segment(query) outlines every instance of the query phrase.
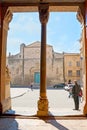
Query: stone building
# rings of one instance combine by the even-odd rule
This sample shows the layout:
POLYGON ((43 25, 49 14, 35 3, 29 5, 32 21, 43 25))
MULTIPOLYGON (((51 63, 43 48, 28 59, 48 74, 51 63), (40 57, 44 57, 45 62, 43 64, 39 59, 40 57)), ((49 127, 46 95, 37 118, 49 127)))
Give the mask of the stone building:
POLYGON ((64 80, 68 82, 70 79, 73 83, 74 80, 77 80, 80 85, 81 83, 81 67, 80 54, 78 53, 64 53, 64 80))
MULTIPOLYGON (((14 55, 9 54, 8 58, 7 59, 7 64, 10 70, 11 76, 11 84, 14 85, 28 85, 32 82, 36 85, 38 85, 40 82, 40 52, 41 44, 38 40, 37 42, 35 42, 31 44, 26 46, 25 44, 21 44, 20 47, 20 52, 18 54, 14 55)), ((47 72, 46 70, 47 74, 47 86, 62 82, 64 82, 63 71, 63 55, 62 53, 58 53, 54 52, 53 47, 51 45, 47 45, 47 56, 46 60, 47 72)))
MULTIPOLYGON (((10 70, 11 76, 11 84, 14 85, 29 85, 33 82, 35 85, 39 85, 40 83, 40 49, 41 45, 39 41, 38 41, 26 46, 25 44, 21 44, 20 47, 20 52, 18 54, 14 55, 9 54, 8 58, 7 59, 7 63, 10 70)), ((51 45, 47 45, 47 56, 46 61, 47 71, 47 86, 48 86, 59 83, 68 81, 70 78, 73 82, 73 80, 77 80, 80 81, 80 62, 80 54, 78 53, 58 53, 54 51, 52 46, 51 45)))

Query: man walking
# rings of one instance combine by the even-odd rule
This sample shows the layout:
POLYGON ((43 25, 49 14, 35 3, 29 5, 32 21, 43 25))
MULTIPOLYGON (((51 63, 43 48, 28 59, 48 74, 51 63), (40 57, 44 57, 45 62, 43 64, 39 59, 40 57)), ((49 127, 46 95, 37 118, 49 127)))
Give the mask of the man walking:
POLYGON ((78 86, 78 84, 76 80, 74 82, 75 84, 72 89, 72 95, 74 100, 75 108, 74 110, 79 110, 79 93, 81 89, 79 84, 78 86))

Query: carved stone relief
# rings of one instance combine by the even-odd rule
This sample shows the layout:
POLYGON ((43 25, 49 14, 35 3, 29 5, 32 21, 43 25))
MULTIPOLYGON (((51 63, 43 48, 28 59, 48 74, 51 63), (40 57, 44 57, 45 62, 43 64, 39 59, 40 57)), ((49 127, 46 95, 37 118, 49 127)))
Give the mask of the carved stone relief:
POLYGON ((38 10, 39 8, 39 17, 42 24, 46 24, 48 22, 49 14, 49 5, 47 4, 40 4, 38 10))

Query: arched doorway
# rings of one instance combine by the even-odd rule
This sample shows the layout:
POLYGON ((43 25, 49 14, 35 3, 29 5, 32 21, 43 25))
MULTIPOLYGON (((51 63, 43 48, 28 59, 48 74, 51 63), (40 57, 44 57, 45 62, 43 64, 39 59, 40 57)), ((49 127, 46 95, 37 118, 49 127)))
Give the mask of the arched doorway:
MULTIPOLYGON (((0 32, 1 40, 1 50, 0 54, 1 58, 0 62, 1 68, 0 66, 1 71, 0 76, 1 76, 0 81, 1 86, 0 91, 1 95, 0 99, 1 105, 0 103, 1 113, 3 113, 7 109, 11 107, 10 104, 10 99, 6 99, 5 96, 5 74, 6 58, 6 44, 8 28, 9 23, 12 17, 12 13, 11 12, 19 11, 20 12, 23 8, 23 11, 27 11, 26 12, 31 10, 32 11, 38 11, 37 5, 32 5, 31 7, 29 2, 29 6, 26 6, 26 4, 25 4, 26 8, 23 7, 24 3, 20 3, 22 4, 19 8, 19 4, 16 3, 15 8, 14 5, 12 3, 8 4, 7 3, 7 7, 3 2, 3 7, 1 3, 1 7, 1 25, 1 34, 0 32), (3 96, 2 94, 3 92, 3 96)), ((41 91, 40 95, 41 97, 38 103, 38 109, 39 107, 38 115, 48 115, 48 101, 46 97, 46 90, 45 85, 46 79, 46 61, 46 55, 44 56, 45 52, 44 50, 46 49, 46 45, 43 44, 46 42, 46 34, 45 36, 46 30, 46 24, 48 20, 48 6, 50 7, 50 11, 52 10, 52 6, 47 4, 41 4, 39 10, 40 15, 40 19, 42 26, 42 41, 44 48, 44 49, 42 47, 42 53, 41 62, 42 63, 44 64, 44 71, 42 70, 40 71, 44 73, 41 74, 41 84, 42 86, 40 88, 41 91), (42 112, 43 108, 43 103, 41 103, 44 102, 45 108, 44 107, 44 112, 42 112), (46 18, 44 14, 45 12, 43 11, 46 11, 46 18), (41 98, 44 98, 44 100, 42 101, 41 98), (42 16, 44 16, 44 19, 42 19, 42 16), (47 6, 47 8, 44 7, 47 6)), ((77 10, 78 7, 80 7, 80 11, 79 15, 78 15, 80 19, 84 26, 86 23, 85 19, 86 20, 85 16, 86 14, 84 3, 81 3, 83 4, 76 2, 78 3, 73 4, 73 7, 71 3, 60 3, 61 6, 53 6, 57 8, 53 8, 53 10, 62 10, 60 9, 65 5, 66 10, 73 10, 73 9, 77 10)), ((85 95, 85 101, 84 114, 87 114, 87 97, 86 86, 84 91, 85 91, 86 94, 85 95)), ((86 27, 84 27, 84 37, 85 39, 86 31, 86 27)), ((85 45, 84 51, 85 55, 84 56, 86 57, 86 43, 85 45)), ((85 74, 85 79, 87 78, 86 73, 85 74)), ((86 84, 86 79, 85 82, 85 87, 87 83, 86 84)), ((85 43, 87 42, 84 39, 85 43)), ((86 63, 86 60, 85 58, 85 60, 86 63)), ((86 70, 86 67, 85 65, 85 67, 86 70)), ((38 2, 37 4, 39 4, 38 2)), ((54 3, 52 4, 54 5, 54 3)), ((41 65, 42 67, 42 64, 41 65)))

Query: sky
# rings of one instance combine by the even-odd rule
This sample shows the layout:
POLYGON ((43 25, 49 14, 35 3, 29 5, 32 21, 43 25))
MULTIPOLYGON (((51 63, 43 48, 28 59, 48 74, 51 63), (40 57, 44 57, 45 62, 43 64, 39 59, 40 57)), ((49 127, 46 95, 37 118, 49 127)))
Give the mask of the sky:
MULTIPOLYGON (((79 40, 81 36, 81 25, 77 19, 76 17, 76 13, 74 12, 54 12, 49 14, 49 19, 47 25, 47 44, 52 45, 55 52, 59 52, 60 53, 64 52, 73 53, 78 53, 80 49, 80 45, 79 40)), ((20 52, 20 44, 25 43, 25 45, 28 45, 32 43, 37 41, 41 41, 41 24, 39 20, 39 14, 37 13, 14 13, 13 16, 13 18, 9 25, 9 28, 7 42, 7 54, 8 56, 9 52, 14 55, 20 52)))

